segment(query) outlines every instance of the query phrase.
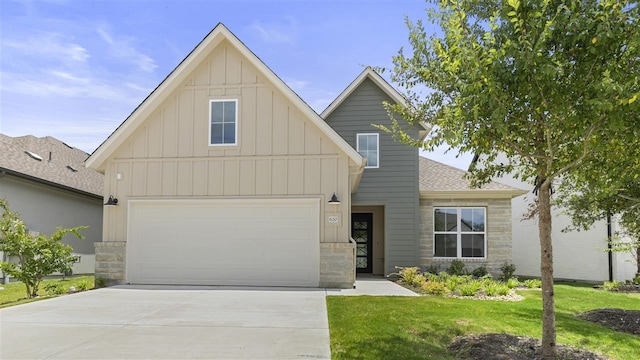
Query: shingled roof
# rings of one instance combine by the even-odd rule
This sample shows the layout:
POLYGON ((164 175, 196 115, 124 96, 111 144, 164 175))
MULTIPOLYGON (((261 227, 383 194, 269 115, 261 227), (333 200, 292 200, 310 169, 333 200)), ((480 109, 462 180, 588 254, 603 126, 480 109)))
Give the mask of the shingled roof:
POLYGON ((18 137, 11 137, 0 133, 0 172, 4 172, 73 191, 98 197, 102 197, 104 176, 96 171, 84 167, 84 162, 89 155, 83 151, 72 147, 50 136, 39 138, 30 135, 18 137))
POLYGON ((423 157, 419 157, 419 190, 422 197, 445 197, 454 196, 479 198, 480 197, 514 197, 526 193, 526 190, 519 189, 503 184, 496 182, 491 182, 482 186, 481 188, 472 188, 469 180, 465 179, 467 172, 451 166, 429 159, 423 157))

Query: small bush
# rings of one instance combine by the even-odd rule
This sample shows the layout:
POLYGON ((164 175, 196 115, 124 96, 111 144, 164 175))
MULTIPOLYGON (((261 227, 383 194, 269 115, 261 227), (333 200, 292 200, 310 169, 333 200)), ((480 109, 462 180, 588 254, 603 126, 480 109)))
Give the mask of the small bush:
POLYGON ((453 260, 450 265, 447 271, 451 275, 466 275, 467 273, 466 271, 464 262, 460 260, 453 260))
POLYGON ((458 287, 461 296, 475 296, 482 288, 482 281, 473 280, 462 284, 458 287))
POLYGON ((492 281, 484 284, 483 288, 485 292, 488 296, 496 296, 498 293, 498 289, 499 283, 492 281))
POLYGON ((508 279, 506 285, 507 283, 508 288, 511 289, 518 287, 520 284, 519 280, 515 277, 513 277, 508 279))
POLYGON ((498 288, 497 292, 499 296, 505 296, 509 294, 510 293, 510 289, 507 284, 502 283, 498 283, 498 288))
POLYGON ((604 282, 603 287, 606 290, 611 291, 619 289, 621 286, 622 288, 622 283, 616 280, 610 282, 608 281, 604 282))
POLYGON ((48 294, 53 295, 60 295, 66 293, 66 291, 63 285, 57 282, 49 282, 44 284, 44 289, 48 294))
POLYGON ((426 267, 424 273, 434 274, 437 275, 440 271, 440 265, 438 264, 433 264, 426 267))
POLYGON ((422 286, 422 290, 424 291, 428 294, 435 295, 444 295, 447 291, 447 290, 444 283, 435 281, 426 281, 422 286))
POLYGON ((501 280, 506 282, 508 279, 512 278, 516 270, 516 266, 512 263, 505 262, 501 267, 500 269, 502 273, 501 280))
POLYGON ((530 289, 539 288, 541 288, 542 283, 540 279, 528 279, 524 281, 525 286, 530 289))
POLYGON ((77 290, 80 291, 84 291, 88 290, 90 285, 89 281, 83 280, 77 284, 77 290))
POLYGON ((446 288, 451 292, 455 292, 461 284, 463 284, 469 280, 469 279, 464 276, 452 275, 447 277, 444 281, 446 288))
POLYGON ((101 277, 96 277, 94 281, 94 287, 97 288, 101 288, 106 286, 106 279, 101 277))
POLYGON ((414 276, 410 285, 415 287, 420 288, 425 284, 426 280, 425 276, 422 274, 418 274, 414 276))
POLYGON ((483 265, 476 268, 472 271, 472 275, 477 278, 481 278, 486 276, 488 273, 485 265, 483 265))
POLYGON ((640 275, 636 276, 632 281, 632 283, 636 285, 640 285, 640 275))
POLYGON ((413 282, 415 277, 419 274, 419 270, 418 267, 396 267, 396 269, 399 269, 398 275, 399 275, 401 280, 406 284, 411 285, 413 282))

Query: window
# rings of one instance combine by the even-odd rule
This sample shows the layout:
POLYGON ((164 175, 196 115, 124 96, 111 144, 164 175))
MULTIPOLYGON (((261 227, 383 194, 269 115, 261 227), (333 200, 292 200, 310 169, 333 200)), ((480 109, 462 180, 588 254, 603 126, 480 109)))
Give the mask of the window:
POLYGON ((367 162, 365 168, 379 168, 379 134, 375 133, 370 133, 366 134, 357 134, 357 150, 361 155, 367 159, 367 162))
POLYGON ((434 256, 448 258, 484 258, 486 255, 486 212, 485 208, 434 208, 434 256))
POLYGON ((210 145, 237 145, 237 100, 210 100, 210 145))

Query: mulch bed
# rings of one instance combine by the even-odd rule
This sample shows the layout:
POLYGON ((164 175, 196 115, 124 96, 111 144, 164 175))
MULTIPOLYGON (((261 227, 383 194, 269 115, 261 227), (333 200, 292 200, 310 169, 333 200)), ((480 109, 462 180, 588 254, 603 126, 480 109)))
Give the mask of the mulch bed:
MULTIPOLYGON (((540 353, 541 347, 541 341, 537 339, 506 334, 480 334, 456 337, 448 349, 454 353, 458 358, 472 360, 484 360, 488 359, 503 360, 522 360, 543 359, 540 353)), ((568 360, 609 360, 605 356, 593 353, 589 351, 564 345, 557 345, 558 358, 568 360)))
POLYGON ((577 315, 579 318, 610 328, 616 331, 629 333, 635 335, 640 336, 640 310, 609 309, 606 308, 602 309, 597 309, 583 313, 577 315))
MULTIPOLYGON (((539 339, 503 334, 477 334, 457 337, 448 348, 460 358, 474 360, 494 359, 499 360, 522 360, 541 359, 541 343, 539 339)), ((576 315, 580 318, 609 328, 613 330, 640 336, 640 310, 608 309, 597 309, 576 315)), ((559 358, 569 360, 596 360, 609 359, 606 357, 586 350, 564 345, 557 345, 559 358)))

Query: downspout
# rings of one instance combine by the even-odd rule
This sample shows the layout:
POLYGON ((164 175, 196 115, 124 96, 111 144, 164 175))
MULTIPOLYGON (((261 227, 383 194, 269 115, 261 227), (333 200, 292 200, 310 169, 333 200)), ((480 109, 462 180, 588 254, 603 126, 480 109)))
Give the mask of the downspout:
POLYGON ((612 245, 611 240, 612 242, 612 221, 611 216, 609 213, 607 216, 607 233, 608 245, 607 243, 608 251, 608 264, 609 280, 611 283, 614 279, 613 278, 613 264, 612 245))
MULTIPOLYGON (((3 272, 2 275, 3 280, 3 284, 8 284, 10 280, 9 279, 9 275, 3 272)), ((0 178, 2 178, 6 176, 7 174, 6 170, 2 169, 4 170, 0 171, 0 178)), ((7 262, 8 260, 8 258, 4 252, 2 254, 2 260, 3 262, 7 262)))

